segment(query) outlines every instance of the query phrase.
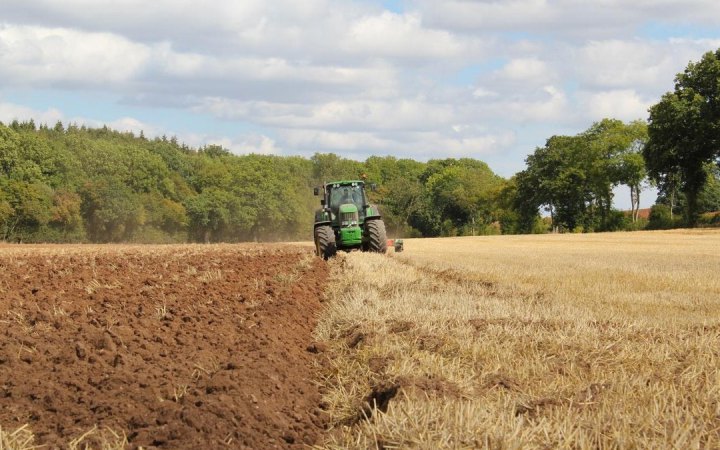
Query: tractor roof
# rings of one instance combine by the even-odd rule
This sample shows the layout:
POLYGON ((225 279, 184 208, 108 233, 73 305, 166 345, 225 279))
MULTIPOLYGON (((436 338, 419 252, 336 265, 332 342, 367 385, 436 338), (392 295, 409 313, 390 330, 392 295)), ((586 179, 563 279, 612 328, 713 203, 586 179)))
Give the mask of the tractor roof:
POLYGON ((366 183, 365 182, 361 180, 340 180, 342 181, 337 181, 327 182, 325 186, 338 184, 341 185, 362 184, 366 183))

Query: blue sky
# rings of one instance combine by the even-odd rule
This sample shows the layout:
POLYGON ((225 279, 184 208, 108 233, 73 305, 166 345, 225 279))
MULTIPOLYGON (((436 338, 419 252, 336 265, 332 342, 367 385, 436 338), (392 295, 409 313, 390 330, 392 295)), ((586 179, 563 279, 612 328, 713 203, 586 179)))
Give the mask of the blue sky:
MULTIPOLYGON (((472 157, 486 161, 495 172, 507 177, 524 168, 524 158, 553 134, 576 134, 604 117, 645 121, 648 107, 673 86, 674 75, 702 54, 720 47, 720 5, 717 1, 607 0, 602 2, 533 0, 482 1, 478 0, 390 0, 356 1, 219 0, 203 4, 189 0, 4 0, 0 5, 0 121, 32 119, 52 124, 59 120, 128 130, 150 136, 173 135, 190 145, 220 144, 239 154, 252 152, 309 156, 316 152, 333 152, 356 160, 379 154, 423 160, 446 157, 472 157)), ((617 207, 627 207, 626 193, 618 191, 617 207)), ((645 207, 655 200, 651 189, 642 197, 645 207)))

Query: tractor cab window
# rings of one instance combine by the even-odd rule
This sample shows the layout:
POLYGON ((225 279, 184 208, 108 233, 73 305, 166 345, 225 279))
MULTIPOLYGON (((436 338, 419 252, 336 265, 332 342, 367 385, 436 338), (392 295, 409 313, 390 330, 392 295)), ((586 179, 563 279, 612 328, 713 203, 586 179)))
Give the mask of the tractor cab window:
POLYGON ((331 188, 329 206, 336 215, 340 206, 344 204, 355 204, 362 215, 362 213, 365 202, 361 186, 354 185, 336 185, 331 188))

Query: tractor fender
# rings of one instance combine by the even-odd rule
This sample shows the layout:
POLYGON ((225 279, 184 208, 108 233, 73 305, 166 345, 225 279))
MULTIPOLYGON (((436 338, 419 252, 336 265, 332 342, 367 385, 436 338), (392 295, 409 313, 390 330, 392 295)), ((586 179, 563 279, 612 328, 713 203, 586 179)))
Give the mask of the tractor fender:
POLYGON ((316 228, 319 224, 329 224, 332 220, 332 211, 328 208, 323 208, 315 212, 315 224, 316 228))
POLYGON ((315 229, 321 226, 331 226, 332 222, 330 221, 323 221, 321 222, 316 222, 314 225, 314 229, 315 229))
POLYGON ((368 220, 381 219, 381 214, 377 206, 373 205, 368 205, 366 209, 365 220, 368 220))

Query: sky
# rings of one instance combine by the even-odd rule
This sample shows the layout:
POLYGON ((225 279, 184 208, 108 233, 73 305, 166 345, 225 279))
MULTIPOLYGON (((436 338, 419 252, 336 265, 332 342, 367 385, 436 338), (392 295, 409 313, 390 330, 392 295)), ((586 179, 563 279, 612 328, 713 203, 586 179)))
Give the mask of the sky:
MULTIPOLYGON (((720 49, 720 3, 716 0, 555 0, 209 0, 0 0, 0 121, 29 120, 54 125, 58 120, 159 136, 174 136, 191 147, 217 143, 237 154, 255 153, 310 156, 316 152, 330 152, 360 161, 374 154, 421 160, 450 157, 470 157, 485 161, 498 174, 507 178, 525 167, 524 159, 552 135, 577 134, 604 117, 646 121, 648 108, 673 87, 673 77, 705 52, 720 49)), ((643 207, 653 203, 654 195, 643 195, 643 207)), ((622 208, 628 195, 618 192, 617 202, 622 208)))

